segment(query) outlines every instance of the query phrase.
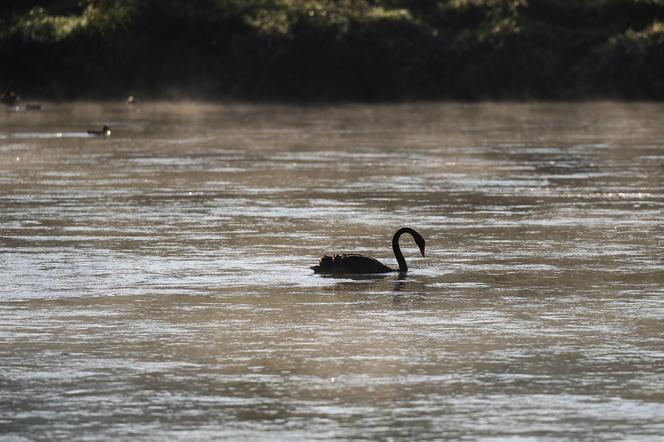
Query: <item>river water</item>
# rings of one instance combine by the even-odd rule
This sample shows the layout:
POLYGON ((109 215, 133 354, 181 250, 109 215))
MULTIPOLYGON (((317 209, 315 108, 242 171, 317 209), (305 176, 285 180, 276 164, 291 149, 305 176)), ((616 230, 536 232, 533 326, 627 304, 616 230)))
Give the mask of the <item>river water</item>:
POLYGON ((487 440, 664 440, 664 104, 610 103, 330 105, 326 106, 149 103, 133 107, 111 103, 44 104, 42 111, 0 113, 0 440, 487 440), (363 252, 395 266, 390 237, 401 225, 416 228, 427 240, 427 256, 422 258, 410 236, 400 240, 412 271, 380 277, 323 277, 309 270, 323 252, 363 252), (112 137, 87 136, 85 129, 109 124, 112 137))

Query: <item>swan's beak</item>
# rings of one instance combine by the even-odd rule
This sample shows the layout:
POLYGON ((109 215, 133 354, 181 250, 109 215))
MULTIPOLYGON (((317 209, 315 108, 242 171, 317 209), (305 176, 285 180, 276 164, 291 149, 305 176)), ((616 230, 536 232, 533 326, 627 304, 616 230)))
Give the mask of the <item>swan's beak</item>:
POLYGON ((422 248, 421 253, 422 257, 425 257, 425 250, 423 249, 422 248))

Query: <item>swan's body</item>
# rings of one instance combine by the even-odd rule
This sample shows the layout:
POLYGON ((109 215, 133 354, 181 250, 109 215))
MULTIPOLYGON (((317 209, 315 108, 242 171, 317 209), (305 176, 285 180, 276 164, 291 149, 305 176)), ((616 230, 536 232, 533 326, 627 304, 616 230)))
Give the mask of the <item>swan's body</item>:
POLYGON ((87 132, 89 135, 104 136, 109 136, 111 135, 111 131, 109 127, 107 126, 103 126, 102 130, 98 130, 88 129, 87 132))
POLYGON ((326 255, 322 256, 318 265, 311 267, 315 273, 328 274, 373 274, 395 272, 403 273, 408 271, 408 267, 399 246, 399 238, 404 233, 410 234, 414 239, 420 250, 423 257, 425 254, 425 240, 421 235, 411 228, 405 227, 398 230, 394 235, 392 241, 392 248, 399 265, 399 269, 394 269, 383 264, 375 258, 359 254, 337 254, 333 256, 326 255))
POLYGON ((360 274, 385 273, 398 271, 383 264, 375 258, 359 254, 337 254, 333 256, 324 255, 321 259, 318 266, 311 267, 315 273, 346 274, 360 274))

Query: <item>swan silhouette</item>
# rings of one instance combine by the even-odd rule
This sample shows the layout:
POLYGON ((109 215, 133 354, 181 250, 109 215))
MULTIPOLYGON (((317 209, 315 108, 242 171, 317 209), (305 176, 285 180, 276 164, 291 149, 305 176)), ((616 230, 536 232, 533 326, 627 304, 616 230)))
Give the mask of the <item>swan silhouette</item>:
POLYGON ((383 264, 375 258, 369 256, 358 254, 337 254, 333 256, 325 255, 321 257, 318 265, 310 267, 315 273, 326 274, 373 274, 393 272, 405 273, 409 270, 400 248, 399 243, 399 239, 402 234, 407 233, 413 237, 423 257, 425 256, 425 241, 423 237, 413 229, 408 227, 404 227, 396 231, 392 239, 392 246, 394 254, 399 265, 399 269, 394 269, 383 264))
POLYGON ((109 127, 105 125, 101 130, 88 129, 87 132, 89 135, 104 136, 109 136, 111 135, 111 131, 109 127))

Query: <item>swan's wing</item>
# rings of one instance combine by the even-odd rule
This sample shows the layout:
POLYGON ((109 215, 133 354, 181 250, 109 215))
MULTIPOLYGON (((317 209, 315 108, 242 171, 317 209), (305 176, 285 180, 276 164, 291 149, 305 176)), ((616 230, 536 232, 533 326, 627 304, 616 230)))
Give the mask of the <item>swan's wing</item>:
POLYGON ((393 272, 391 268, 386 266, 376 259, 369 256, 357 254, 343 254, 341 255, 335 255, 333 259, 333 267, 335 273, 360 274, 382 273, 393 272))

